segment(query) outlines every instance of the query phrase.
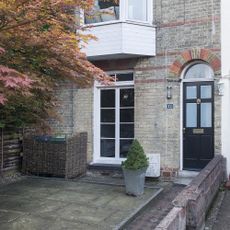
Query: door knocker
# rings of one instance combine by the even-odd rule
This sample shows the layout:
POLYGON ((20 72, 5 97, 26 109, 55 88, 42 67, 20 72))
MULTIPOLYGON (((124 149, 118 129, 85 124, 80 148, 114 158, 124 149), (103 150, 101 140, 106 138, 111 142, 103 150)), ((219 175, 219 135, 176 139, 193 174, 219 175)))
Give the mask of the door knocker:
POLYGON ((198 98, 196 102, 198 105, 201 104, 201 99, 198 98))

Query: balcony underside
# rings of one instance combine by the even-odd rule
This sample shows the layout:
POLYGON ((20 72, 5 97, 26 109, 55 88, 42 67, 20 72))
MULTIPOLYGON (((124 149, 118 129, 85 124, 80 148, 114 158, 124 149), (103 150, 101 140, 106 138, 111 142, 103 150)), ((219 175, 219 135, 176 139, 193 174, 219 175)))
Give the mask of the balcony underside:
MULTIPOLYGON (((88 56, 88 60, 91 61, 109 60, 123 59, 136 58, 141 57, 145 57, 149 55, 137 54, 129 54, 121 53, 119 54, 114 54, 104 55, 92 56, 88 56)), ((150 55, 148 56, 152 56, 154 55, 150 55)))

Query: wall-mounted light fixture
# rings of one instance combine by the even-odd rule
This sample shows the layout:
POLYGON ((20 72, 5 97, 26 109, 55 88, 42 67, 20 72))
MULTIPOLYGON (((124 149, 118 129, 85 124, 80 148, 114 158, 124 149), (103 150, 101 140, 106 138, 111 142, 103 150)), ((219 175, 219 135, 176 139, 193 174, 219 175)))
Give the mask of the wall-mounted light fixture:
POLYGON ((224 96, 224 83, 220 81, 218 81, 216 85, 217 92, 219 96, 224 96))
POLYGON ((171 99, 172 97, 172 87, 171 86, 167 86, 167 99, 171 99))
POLYGON ((214 81, 215 90, 215 94, 220 96, 224 96, 225 86, 224 82, 223 80, 219 78, 215 78, 214 81))

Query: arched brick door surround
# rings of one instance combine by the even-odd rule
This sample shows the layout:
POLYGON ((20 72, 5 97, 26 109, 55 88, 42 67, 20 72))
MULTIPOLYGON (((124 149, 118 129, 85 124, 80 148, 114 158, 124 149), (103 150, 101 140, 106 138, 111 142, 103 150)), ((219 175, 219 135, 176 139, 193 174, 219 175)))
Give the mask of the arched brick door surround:
POLYGON ((196 49, 187 50, 181 53, 173 63, 170 67, 169 74, 171 79, 172 78, 180 78, 181 73, 185 66, 190 62, 197 60, 202 60, 208 63, 212 68, 216 76, 219 76, 221 71, 221 62, 217 55, 210 50, 206 49, 200 49, 196 48, 196 49))

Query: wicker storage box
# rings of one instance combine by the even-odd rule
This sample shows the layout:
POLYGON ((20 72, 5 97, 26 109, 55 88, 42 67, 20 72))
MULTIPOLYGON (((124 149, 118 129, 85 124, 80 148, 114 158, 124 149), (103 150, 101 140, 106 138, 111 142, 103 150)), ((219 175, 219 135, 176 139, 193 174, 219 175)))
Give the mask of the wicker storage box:
POLYGON ((87 133, 79 133, 72 137, 67 139, 63 138, 44 137, 25 137, 23 143, 23 158, 22 169, 25 174, 30 174, 42 176, 51 176, 69 178, 73 178, 86 173, 86 167, 87 145, 87 133))

